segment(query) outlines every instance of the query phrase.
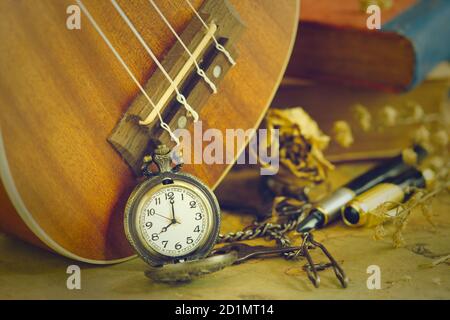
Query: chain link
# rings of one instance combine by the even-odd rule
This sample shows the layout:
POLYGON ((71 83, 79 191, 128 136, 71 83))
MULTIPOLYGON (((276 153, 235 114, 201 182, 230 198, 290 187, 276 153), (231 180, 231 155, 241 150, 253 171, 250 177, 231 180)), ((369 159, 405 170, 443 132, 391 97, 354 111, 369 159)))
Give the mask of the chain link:
MULTIPOLYGON (((218 244, 225 243, 229 243, 255 239, 258 238, 263 238, 269 241, 274 239, 279 247, 288 247, 292 245, 292 242, 288 235, 288 233, 295 229, 303 218, 303 214, 309 210, 311 206, 310 204, 305 204, 297 209, 295 212, 289 212, 289 217, 286 223, 274 223, 266 221, 260 222, 255 222, 241 231, 231 232, 224 234, 220 234, 217 241, 218 244)), ((291 207, 283 206, 278 206, 276 211, 279 214, 291 207)), ((294 257, 295 253, 285 253, 284 256, 289 259, 294 257)))

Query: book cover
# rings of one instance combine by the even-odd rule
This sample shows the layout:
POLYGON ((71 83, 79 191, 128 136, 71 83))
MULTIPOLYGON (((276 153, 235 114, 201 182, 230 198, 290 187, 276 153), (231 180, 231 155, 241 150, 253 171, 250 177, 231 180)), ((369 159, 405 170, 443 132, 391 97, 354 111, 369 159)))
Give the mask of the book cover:
POLYGON ((300 27, 297 41, 286 76, 329 81, 398 92, 412 89, 421 83, 430 70, 440 62, 450 59, 450 29, 448 25, 450 18, 450 0, 395 0, 391 8, 381 11, 382 25, 381 30, 368 30, 367 25, 368 15, 361 7, 360 1, 354 0, 333 1, 329 0, 302 0, 300 27))

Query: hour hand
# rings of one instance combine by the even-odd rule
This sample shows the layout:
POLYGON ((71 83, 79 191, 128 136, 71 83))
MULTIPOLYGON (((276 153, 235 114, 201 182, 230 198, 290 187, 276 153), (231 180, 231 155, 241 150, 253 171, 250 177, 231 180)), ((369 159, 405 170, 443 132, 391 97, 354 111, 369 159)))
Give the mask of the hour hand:
POLYGON ((166 232, 169 227, 173 224, 174 224, 173 220, 171 223, 164 227, 162 229, 160 233, 160 234, 166 232))

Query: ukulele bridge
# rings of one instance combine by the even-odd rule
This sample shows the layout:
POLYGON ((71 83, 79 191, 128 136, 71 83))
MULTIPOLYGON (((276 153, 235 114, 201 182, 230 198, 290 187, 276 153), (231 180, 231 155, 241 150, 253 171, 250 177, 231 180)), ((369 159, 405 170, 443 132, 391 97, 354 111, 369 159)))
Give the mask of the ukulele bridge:
MULTIPOLYGON (((178 88, 182 80, 186 77, 186 76, 192 68, 196 60, 198 60, 200 55, 205 49, 217 30, 217 26, 215 23, 211 23, 208 29, 207 33, 200 42, 199 44, 185 63, 174 79, 174 83, 178 88)), ((151 112, 145 119, 140 121, 139 124, 146 126, 151 124, 157 117, 157 115, 168 102, 174 93, 174 86, 169 86, 151 112)))
POLYGON ((207 29, 195 15, 179 36, 192 55, 188 54, 182 44, 177 40, 166 55, 162 58, 161 63, 173 81, 173 86, 168 80, 161 70, 157 69, 143 87, 146 92, 155 104, 155 109, 150 105, 144 94, 140 93, 133 101, 108 138, 108 141, 137 175, 141 174, 142 160, 145 155, 151 152, 154 146, 160 144, 173 145, 170 135, 160 127, 158 112, 173 131, 179 128, 188 128, 193 120, 176 98, 175 84, 180 93, 186 98, 190 106, 198 113, 213 93, 210 86, 196 72, 195 60, 208 78, 212 80, 220 93, 220 85, 232 65, 226 55, 222 51, 217 50, 215 40, 229 52, 235 61, 237 57, 237 52, 234 46, 245 28, 238 15, 227 0, 206 0, 199 12, 208 27, 207 29))

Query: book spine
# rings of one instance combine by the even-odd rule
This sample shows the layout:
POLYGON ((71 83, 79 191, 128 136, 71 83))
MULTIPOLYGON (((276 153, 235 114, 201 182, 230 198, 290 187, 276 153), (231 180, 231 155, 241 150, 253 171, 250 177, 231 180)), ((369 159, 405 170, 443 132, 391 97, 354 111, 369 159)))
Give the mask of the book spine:
POLYGON ((406 89, 411 89, 421 83, 429 72, 440 62, 445 61, 450 59, 450 0, 421 0, 415 5, 394 19, 382 26, 382 32, 390 32, 400 34, 409 40, 413 46, 415 55, 415 64, 413 80, 406 89))

